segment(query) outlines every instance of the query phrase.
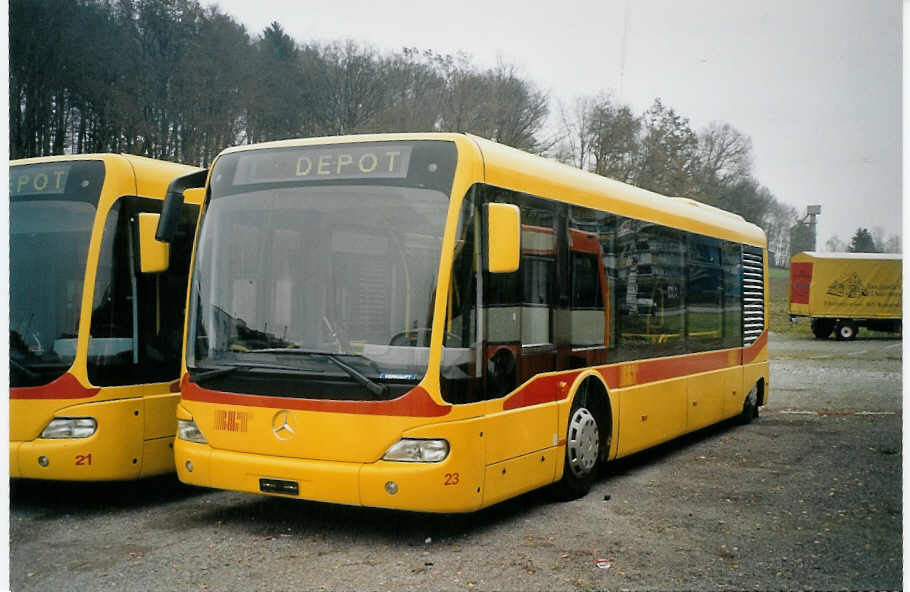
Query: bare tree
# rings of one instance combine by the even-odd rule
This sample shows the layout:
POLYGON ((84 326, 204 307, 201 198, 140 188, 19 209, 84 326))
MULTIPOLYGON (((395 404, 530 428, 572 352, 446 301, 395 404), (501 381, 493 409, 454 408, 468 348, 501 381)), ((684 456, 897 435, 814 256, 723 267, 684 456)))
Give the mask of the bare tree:
POLYGON ((885 253, 902 253, 902 240, 900 235, 890 235, 884 244, 881 250, 885 253))
POLYGON ((591 119, 594 109, 594 99, 590 97, 578 97, 574 99, 572 107, 568 108, 560 102, 559 107, 559 115, 562 127, 562 134, 555 148, 555 158, 561 162, 586 170, 591 169, 591 146, 594 136, 591 126, 591 119))
POLYGON ((407 48, 400 52, 382 60, 383 77, 388 88, 385 103, 380 111, 373 119, 370 126, 372 131, 431 131, 436 129, 441 113, 440 107, 445 91, 445 78, 437 68, 437 56, 431 51, 421 52, 413 48, 407 48))
POLYGON ((633 114, 629 106, 616 104, 609 95, 602 94, 595 100, 590 117, 591 139, 591 157, 593 161, 593 172, 625 182, 632 182, 636 180, 642 161, 642 141, 640 137, 642 126, 642 120, 633 114))
POLYGON ((825 243, 826 251, 831 252, 847 252, 847 245, 836 235, 832 235, 825 243))
POLYGON ((696 191, 700 194, 708 196, 717 193, 720 188, 737 184, 750 177, 752 164, 752 140, 726 123, 711 122, 698 136, 697 162, 694 168, 696 191))
POLYGON ((532 152, 542 152, 551 146, 542 141, 539 135, 549 112, 547 95, 538 89, 530 82, 520 77, 515 66, 501 63, 483 75, 483 84, 486 88, 486 104, 488 111, 488 126, 484 135, 504 144, 532 152))

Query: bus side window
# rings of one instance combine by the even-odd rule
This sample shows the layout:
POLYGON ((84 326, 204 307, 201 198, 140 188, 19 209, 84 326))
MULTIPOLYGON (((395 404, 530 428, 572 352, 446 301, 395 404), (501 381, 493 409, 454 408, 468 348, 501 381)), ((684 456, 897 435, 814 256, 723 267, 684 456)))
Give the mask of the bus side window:
POLYGON ((100 386, 171 381, 179 376, 181 345, 190 253, 199 206, 188 204, 182 210, 176 238, 172 243, 169 268, 163 273, 144 274, 139 271, 137 218, 140 212, 160 213, 161 201, 125 195, 110 208, 105 224, 96 277, 87 364, 89 379, 94 385, 100 386))
POLYGON ((447 320, 446 350, 443 356, 442 382, 444 399, 451 402, 471 402, 504 396, 530 377, 555 366, 556 348, 554 332, 557 293, 555 264, 557 253, 555 203, 539 198, 492 187, 476 186, 466 199, 460 219, 460 231, 452 273, 447 320), (521 207, 521 261, 518 271, 510 273, 477 273, 479 266, 479 232, 480 206, 487 202, 511 203, 521 207), (478 291, 483 303, 481 312, 483 337, 480 343, 472 336, 476 329, 478 291), (466 360, 461 364, 455 364, 456 358, 466 360), (454 349, 460 346, 460 354, 454 349))
POLYGON ((723 342, 723 346, 731 348, 742 346, 742 246, 736 243, 724 241, 723 246, 722 259, 724 291, 723 304, 723 342))
POLYGON ((721 240, 713 238, 691 234, 689 240, 688 262, 686 279, 687 291, 687 303, 686 318, 688 351, 695 352, 721 348, 723 344, 723 271, 721 265, 721 240))
POLYGON ((472 187, 466 197, 460 214, 452 269, 446 318, 446 331, 444 339, 440 383, 442 396, 445 401, 455 404, 475 402, 485 398, 482 376, 481 348, 477 342, 478 313, 477 309, 478 277, 477 270, 482 267, 479 236, 480 217, 479 206, 474 199, 475 191, 472 187))

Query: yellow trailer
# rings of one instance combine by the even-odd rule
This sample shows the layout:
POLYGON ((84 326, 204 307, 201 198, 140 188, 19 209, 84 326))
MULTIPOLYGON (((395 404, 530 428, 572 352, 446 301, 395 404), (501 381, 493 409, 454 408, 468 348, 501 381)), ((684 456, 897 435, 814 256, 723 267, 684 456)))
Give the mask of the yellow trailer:
POLYGON ((813 332, 818 339, 825 339, 833 333, 839 340, 855 339, 860 326, 879 331, 900 332, 902 315, 902 256, 898 254, 801 252, 791 257, 789 311, 792 321, 801 316, 810 318, 813 332))

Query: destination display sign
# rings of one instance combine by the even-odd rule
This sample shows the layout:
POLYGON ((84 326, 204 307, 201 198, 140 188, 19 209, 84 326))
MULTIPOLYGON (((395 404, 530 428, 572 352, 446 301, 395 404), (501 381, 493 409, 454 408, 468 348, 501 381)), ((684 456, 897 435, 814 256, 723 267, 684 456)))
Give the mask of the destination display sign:
POLYGON ((232 184, 236 186, 265 183, 367 179, 391 179, 407 177, 413 148, 405 143, 389 143, 362 145, 350 144, 335 146, 301 147, 297 149, 274 151, 252 151, 239 154, 232 184))
POLYGON ((9 170, 9 190, 11 196, 26 195, 44 195, 61 194, 65 192, 67 180, 73 163, 54 163, 52 164, 44 164, 11 166, 9 170))

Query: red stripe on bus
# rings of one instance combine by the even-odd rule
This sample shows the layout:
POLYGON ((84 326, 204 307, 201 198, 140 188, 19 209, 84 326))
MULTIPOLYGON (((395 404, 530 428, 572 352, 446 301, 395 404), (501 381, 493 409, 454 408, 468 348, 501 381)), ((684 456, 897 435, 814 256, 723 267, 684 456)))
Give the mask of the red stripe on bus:
POLYGON ((736 362, 731 363, 729 351, 712 351, 689 356, 685 356, 672 360, 650 360, 639 364, 638 373, 638 383, 647 383, 718 370, 738 365, 739 355, 736 362))
MULTIPOLYGON (((712 351, 667 359, 663 358, 633 361, 627 363, 595 368, 602 376, 610 389, 624 387, 638 386, 658 381, 684 377, 690 375, 736 367, 753 361, 763 349, 767 341, 767 332, 764 332, 754 343, 747 347, 733 352, 734 358, 731 362, 731 350, 712 351), (624 384, 622 379, 624 367, 626 369, 628 382, 624 384)), ((559 383, 572 384, 580 371, 574 370, 568 372, 540 377, 532 380, 519 390, 510 395, 504 402, 503 409, 509 410, 566 399, 568 388, 561 393, 559 383)))
POLYGON ((188 374, 185 374, 181 383, 183 400, 244 406, 339 413, 412 417, 440 417, 450 413, 451 406, 438 405, 422 387, 416 386, 400 397, 387 401, 341 401, 295 398, 241 394, 206 389, 188 380, 188 374))
POLYGON ((659 381, 680 378, 689 375, 718 370, 739 365, 730 361, 729 351, 719 351, 692 355, 678 358, 666 359, 641 360, 625 364, 598 368, 609 388, 623 388, 637 386, 659 381))
POLYGON ((568 395, 569 387, 581 370, 576 370, 560 374, 536 377, 519 390, 506 398, 503 404, 503 410, 510 410, 564 399, 568 395), (560 390, 559 383, 566 383, 566 388, 560 390))
POLYGON ((755 342, 743 350, 743 364, 751 363, 764 349, 767 343, 768 337, 768 332, 766 329, 758 338, 755 342))
POLYGON ((55 380, 45 385, 33 387, 10 387, 10 399, 79 399, 93 397, 101 390, 97 387, 86 388, 71 373, 66 373, 55 380))

